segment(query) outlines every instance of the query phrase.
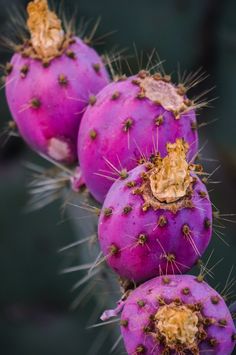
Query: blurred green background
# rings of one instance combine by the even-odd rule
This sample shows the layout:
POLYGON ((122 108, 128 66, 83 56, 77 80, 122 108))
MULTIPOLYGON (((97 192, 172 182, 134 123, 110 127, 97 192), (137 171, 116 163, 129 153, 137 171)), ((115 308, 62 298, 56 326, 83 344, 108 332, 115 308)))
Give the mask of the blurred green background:
MULTIPOLYGON (((5 138, 1 136, 0 161, 0 354, 5 355, 107 355, 113 343, 108 334, 105 346, 99 347, 98 339, 103 340, 98 332, 85 330, 86 323, 96 308, 96 299, 103 296, 95 294, 75 312, 70 312, 69 307, 75 296, 69 291, 79 275, 65 276, 58 275, 65 262, 64 256, 57 253, 58 248, 79 238, 70 219, 61 224, 60 202, 56 203, 40 211, 29 214, 24 213, 24 208, 27 202, 27 176, 22 162, 33 160, 43 164, 24 144, 20 139, 12 138, 5 144, 5 138)), ((236 213, 236 19, 236 0, 230 0, 144 0, 128 1, 123 0, 110 2, 103 0, 64 0, 64 6, 68 13, 74 13, 74 8, 78 8, 78 23, 80 18, 96 20, 99 15, 103 18, 97 36, 112 30, 118 30, 112 36, 108 37, 105 44, 97 48, 101 52, 112 49, 117 45, 121 48, 132 48, 135 42, 138 51, 151 52, 153 48, 157 49, 161 59, 166 59, 165 68, 167 72, 175 72, 179 63, 181 70, 193 71, 201 67, 211 76, 195 90, 195 95, 216 85, 209 98, 218 98, 212 104, 213 108, 200 111, 199 123, 208 122, 217 119, 214 123, 200 130, 202 146, 208 140, 202 155, 206 158, 212 158, 219 161, 204 161, 205 170, 212 172, 218 165, 222 165, 213 178, 223 182, 219 185, 209 185, 213 201, 222 213, 236 213)), ((223 256, 224 260, 215 269, 215 279, 210 282, 213 286, 220 284, 222 288, 232 266, 235 262, 236 248, 235 224, 228 224, 224 238, 231 247, 227 247, 215 234, 208 253, 214 248, 214 253, 210 263, 211 267, 223 256)), ((27 1, 14 0, 0 0, 0 33, 6 28, 12 7, 26 7, 27 1)), ((0 128, 4 125, 10 117, 3 90, 0 91, 0 128)), ((0 61, 3 65, 10 58, 11 54, 1 50, 0 61)), ((131 67, 136 68, 137 62, 136 58, 130 58, 131 67)), ((55 5, 59 5, 60 1, 54 0, 55 5)), ((236 290, 233 286, 233 295, 236 290)))

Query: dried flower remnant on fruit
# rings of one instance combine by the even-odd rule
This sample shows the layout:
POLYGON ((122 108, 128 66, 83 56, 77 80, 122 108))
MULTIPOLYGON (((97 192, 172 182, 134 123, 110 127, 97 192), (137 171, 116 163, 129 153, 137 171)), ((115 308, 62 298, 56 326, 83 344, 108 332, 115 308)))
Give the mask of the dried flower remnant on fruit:
POLYGON ((32 45, 37 55, 43 58, 47 58, 56 56, 60 52, 65 36, 61 23, 57 16, 54 12, 50 11, 48 5, 47 0, 35 0, 28 4, 27 10, 29 17, 27 23, 28 28, 30 32, 32 45))
POLYGON ((196 337, 198 330, 197 326, 199 321, 198 317, 196 313, 185 306, 177 306, 173 304, 163 306, 159 309, 155 316, 156 328, 161 335, 165 338, 165 342, 168 347, 174 349, 177 344, 181 344, 187 349, 192 347, 196 341, 196 337))
POLYGON ((150 176, 150 185, 153 196, 161 202, 171 203, 176 201, 185 196, 190 185, 192 181, 190 174, 189 166, 186 160, 186 154, 188 149, 188 145, 181 140, 177 140, 175 144, 168 144, 167 147, 168 154, 159 164, 156 168, 154 168, 150 176))
POLYGON ((179 114, 183 112, 188 110, 188 108, 185 104, 184 100, 184 96, 179 94, 178 89, 174 85, 164 78, 156 79, 152 76, 148 75, 144 78, 140 78, 139 85, 141 89, 141 95, 158 104, 162 105, 165 109, 174 113, 175 117, 179 120, 179 114))

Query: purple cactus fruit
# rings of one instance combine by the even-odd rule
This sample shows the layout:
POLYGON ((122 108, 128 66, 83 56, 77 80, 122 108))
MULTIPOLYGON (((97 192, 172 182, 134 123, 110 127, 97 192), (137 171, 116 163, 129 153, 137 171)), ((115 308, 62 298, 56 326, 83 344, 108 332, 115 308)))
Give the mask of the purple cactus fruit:
POLYGON ((61 22, 54 13, 49 10, 46 0, 36 0, 29 3, 28 10, 29 17, 27 25, 31 35, 31 40, 25 42, 21 47, 18 53, 14 54, 8 67, 8 74, 6 82, 6 96, 13 117, 23 138, 33 149, 59 162, 71 163, 77 160, 77 139, 79 126, 82 115, 88 103, 93 103, 94 97, 109 81, 107 72, 101 59, 96 52, 81 40, 70 33, 65 33, 62 29, 61 22))
POLYGON ((190 275, 179 275, 175 276, 158 277, 146 282, 133 291, 129 296, 125 303, 121 316, 121 330, 127 352, 130 355, 136 355, 143 354, 147 355, 170 354, 198 354, 227 355, 231 354, 234 348, 236 339, 236 330, 229 310, 222 297, 206 283, 190 275))
POLYGON ((196 174, 201 167, 186 163, 187 144, 181 140, 177 140, 175 144, 167 144, 168 155, 162 159, 158 153, 150 162, 137 167, 128 173, 126 177, 118 179, 109 190, 100 215, 98 231, 100 245, 108 263, 120 276, 139 283, 162 274, 177 274, 188 271, 195 264, 205 251, 211 238, 212 230, 212 206, 205 186, 196 174))
POLYGON ((138 75, 113 82, 104 88, 97 96, 96 101, 92 107, 88 107, 81 122, 78 140, 78 154, 81 167, 86 184, 92 194, 99 202, 103 202, 106 195, 115 178, 125 170, 130 171, 141 161, 157 151, 163 156, 166 154, 166 142, 174 143, 177 138, 182 138, 189 144, 188 161, 194 157, 198 148, 198 139, 195 109, 195 104, 186 97, 186 88, 182 85, 176 86, 170 82, 170 77, 159 74, 151 75, 145 71, 141 71, 138 75))

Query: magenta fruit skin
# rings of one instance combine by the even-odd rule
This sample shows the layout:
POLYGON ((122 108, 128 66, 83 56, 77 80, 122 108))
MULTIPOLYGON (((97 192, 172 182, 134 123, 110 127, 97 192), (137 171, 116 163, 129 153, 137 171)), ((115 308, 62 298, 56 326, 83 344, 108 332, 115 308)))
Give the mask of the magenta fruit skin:
POLYGON ((79 125, 84 111, 88 103, 90 96, 98 93, 109 81, 108 74, 101 59, 95 51, 84 43, 81 39, 74 37, 75 43, 69 45, 65 52, 59 57, 52 60, 48 67, 44 67, 41 61, 30 58, 26 58, 19 53, 14 54, 11 61, 12 69, 11 73, 7 76, 6 87, 6 95, 11 113, 24 140, 36 151, 45 154, 58 161, 67 163, 71 163, 77 160, 77 140, 79 125))
POLYGON ((99 219, 98 229, 99 243, 109 265, 112 269, 122 277, 132 280, 138 283, 145 281, 161 274, 177 274, 189 271, 205 251, 210 241, 212 233, 212 206, 205 186, 197 176, 193 173, 190 174, 196 178, 196 182, 193 186, 193 191, 191 199, 193 207, 189 208, 184 207, 175 213, 171 211, 161 209, 154 211, 151 206, 145 213, 142 209, 144 201, 142 196, 132 193, 144 183, 139 175, 147 170, 143 164, 129 172, 129 177, 123 180, 119 179, 113 184, 106 197, 99 219), (183 233, 183 228, 185 225, 189 226, 191 238, 183 233), (138 243, 140 235, 145 235, 147 241, 142 244, 138 243), (158 225, 160 217, 164 217, 166 225, 158 225), (127 183, 136 181, 136 186, 132 188, 127 187, 127 183), (174 262, 168 261, 167 256, 174 255, 174 262), (126 207, 132 207, 128 213, 124 213, 126 207), (112 248, 117 248, 117 252, 111 253, 112 248), (201 197, 198 193, 202 193, 205 197, 201 197), (196 247, 194 249, 193 242, 196 247))
POLYGON ((112 180, 96 174, 101 174, 110 176, 114 178, 114 174, 111 173, 111 169, 106 162, 104 157, 119 170, 121 169, 120 164, 129 171, 137 165, 137 160, 141 158, 141 153, 145 154, 147 159, 154 151, 154 145, 157 146, 156 142, 158 139, 158 149, 162 157, 166 155, 166 143, 172 143, 176 141, 176 138, 184 138, 190 147, 187 160, 191 160, 195 155, 198 149, 198 132, 191 127, 196 125, 196 115, 193 109, 181 115, 180 119, 175 119, 174 115, 169 111, 165 110, 162 106, 154 103, 147 98, 141 99, 136 98, 141 88, 131 82, 138 77, 134 76, 123 81, 111 83, 102 90, 97 96, 97 101, 92 107, 88 107, 82 119, 78 139, 78 153, 80 164, 87 187, 96 200, 102 203, 108 191, 112 184, 112 180), (132 118, 132 125, 128 131, 124 130, 126 120, 132 118), (163 115, 163 123, 159 126, 156 125, 155 120, 159 115, 163 115), (114 99, 113 94, 118 93, 119 97, 114 99), (95 132, 96 136, 91 138, 91 132, 95 132))
POLYGON ((168 276, 169 283, 163 282, 163 277, 158 277, 146 282, 133 291, 128 298, 126 302, 121 317, 121 321, 126 321, 126 326, 121 326, 121 330, 127 352, 130 355, 138 355, 136 349, 142 345, 144 350, 142 354, 149 355, 155 355, 162 354, 163 346, 158 343, 153 336, 144 332, 145 327, 149 324, 151 316, 156 314, 160 306, 158 298, 163 299, 167 305, 174 300, 179 298, 184 304, 201 304, 204 317, 215 319, 215 324, 207 326, 205 329, 207 333, 207 338, 199 344, 200 354, 223 355, 227 355, 231 354, 234 348, 235 344, 234 336, 236 331, 230 312, 222 297, 204 281, 199 283, 195 277, 190 275, 177 275, 175 276, 168 276), (210 339, 215 339, 217 343, 213 346, 209 344, 210 339), (225 319, 226 326, 220 326, 218 322, 225 319), (217 303, 212 303, 212 297, 218 299, 217 303), (183 290, 189 290, 189 294, 185 295, 183 290), (139 305, 142 300, 141 306, 139 305))

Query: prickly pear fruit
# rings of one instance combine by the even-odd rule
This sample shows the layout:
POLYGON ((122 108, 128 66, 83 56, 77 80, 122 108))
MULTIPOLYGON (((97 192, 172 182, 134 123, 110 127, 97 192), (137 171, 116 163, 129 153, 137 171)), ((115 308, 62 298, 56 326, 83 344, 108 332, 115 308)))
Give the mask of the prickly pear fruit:
POLYGON ((104 87, 109 81, 107 72, 101 59, 95 51, 78 38, 69 33, 65 33, 62 28, 61 22, 54 13, 49 10, 46 0, 36 0, 29 3, 28 12, 29 16, 27 26, 31 35, 31 39, 25 42, 20 48, 18 52, 14 54, 8 67, 8 75, 6 81, 6 96, 13 117, 23 138, 33 149, 48 156, 56 161, 71 163, 77 160, 77 139, 79 126, 82 115, 87 105, 94 95, 104 87))
POLYGON ((136 355, 143 354, 147 355, 170 354, 200 354, 227 355, 231 354, 235 345, 236 337, 236 330, 229 310, 222 297, 204 281, 200 282, 196 277, 188 275, 158 277, 146 282, 133 291, 129 296, 125 303, 121 316, 121 330, 128 355, 136 355))
POLYGON ((128 171, 157 151, 163 156, 166 154, 166 143, 173 143, 178 138, 184 138, 189 145, 188 160, 190 161, 196 154, 198 147, 198 138, 195 109, 194 103, 187 99, 184 86, 176 86, 171 83, 169 77, 158 74, 151 75, 147 72, 143 71, 136 75, 110 84, 101 91, 92 105, 86 110, 81 123, 78 140, 78 155, 83 175, 87 186, 92 194, 99 202, 103 202, 105 197, 115 178, 122 173, 124 168, 128 171))
POLYGON ((162 274, 176 274, 186 272, 191 269, 207 248, 212 235, 212 206, 205 186, 196 174, 200 167, 188 164, 186 160, 187 144, 178 139, 176 143, 167 145, 168 154, 164 159, 157 155, 150 162, 137 167, 129 172, 126 177, 120 178, 113 184, 106 197, 99 219, 98 233, 100 245, 108 263, 120 276, 139 283, 162 274))

